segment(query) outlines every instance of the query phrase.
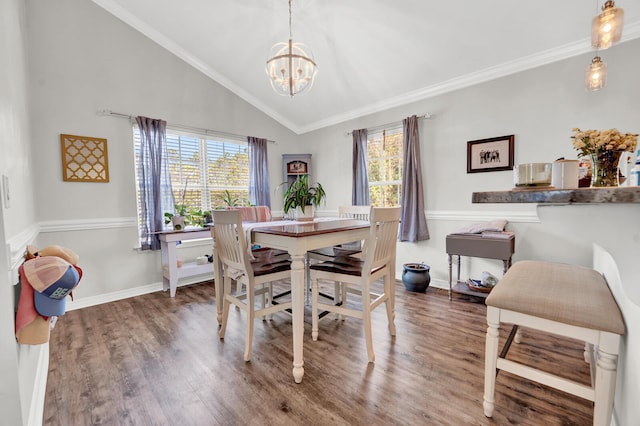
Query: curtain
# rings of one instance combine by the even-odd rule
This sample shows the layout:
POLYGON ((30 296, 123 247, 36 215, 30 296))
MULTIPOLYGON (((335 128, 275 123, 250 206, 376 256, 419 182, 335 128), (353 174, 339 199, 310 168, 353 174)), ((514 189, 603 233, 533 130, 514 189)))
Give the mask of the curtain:
POLYGON ((367 129, 352 130, 353 142, 353 173, 352 196, 352 205, 370 205, 370 198, 367 165, 367 142, 368 134, 367 129))
POLYGON ((403 169, 401 219, 400 226, 400 241, 412 241, 429 240, 429 234, 426 222, 423 191, 418 122, 417 116, 414 115, 403 120, 403 169))
POLYGON ((174 212, 174 202, 167 162, 166 147, 166 121, 138 116, 136 120, 140 133, 140 151, 138 169, 138 188, 140 203, 140 242, 142 250, 160 250, 160 243, 157 232, 163 231, 164 211, 174 212))
POLYGON ((266 206, 271 207, 270 198, 268 164, 267 147, 268 141, 262 138, 248 137, 249 155, 249 202, 258 206, 266 206))

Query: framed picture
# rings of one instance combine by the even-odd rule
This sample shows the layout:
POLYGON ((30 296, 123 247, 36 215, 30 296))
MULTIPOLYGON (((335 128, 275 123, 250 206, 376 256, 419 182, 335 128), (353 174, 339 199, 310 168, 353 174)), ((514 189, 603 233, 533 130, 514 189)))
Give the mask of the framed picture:
POLYGON ((109 182, 108 154, 107 143, 107 139, 102 138, 81 136, 65 134, 60 135, 62 162, 63 181, 70 182, 109 182))
POLYGON ((514 163, 514 135, 504 136, 472 141, 467 141, 467 173, 471 173, 497 171, 512 170, 514 163))
POLYGON ((287 163, 287 173, 290 174, 306 174, 307 172, 307 163, 300 161, 294 161, 287 163))

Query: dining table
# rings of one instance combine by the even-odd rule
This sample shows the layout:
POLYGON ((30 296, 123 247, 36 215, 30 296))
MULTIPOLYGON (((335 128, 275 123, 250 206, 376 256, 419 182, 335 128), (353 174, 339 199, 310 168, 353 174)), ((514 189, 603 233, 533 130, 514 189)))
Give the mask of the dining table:
MULTIPOLYGON (((293 376, 296 383, 301 383, 304 375, 303 343, 304 333, 304 319, 306 278, 305 257, 307 251, 366 239, 370 230, 370 223, 366 221, 350 219, 321 217, 310 221, 288 221, 266 222, 250 224, 251 243, 266 247, 278 248, 287 251, 291 257, 291 281, 293 352, 293 376)), ((216 300, 222 300, 222 286, 217 284, 222 282, 222 272, 220 267, 215 267, 215 282, 216 300)), ((220 323, 222 315, 222 303, 217 303, 217 314, 220 323)), ((219 266, 219 261, 214 247, 214 263, 219 266)))

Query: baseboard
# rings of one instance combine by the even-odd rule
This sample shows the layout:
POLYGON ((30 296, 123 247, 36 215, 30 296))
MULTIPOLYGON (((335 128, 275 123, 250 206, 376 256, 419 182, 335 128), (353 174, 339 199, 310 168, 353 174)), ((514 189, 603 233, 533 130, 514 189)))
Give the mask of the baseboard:
MULTIPOLYGON (((128 289, 84 298, 77 298, 72 301, 67 299, 66 306, 66 311, 70 311, 111 302, 156 292, 164 290, 162 282, 159 282, 128 289)), ((208 275, 203 275, 184 279, 178 284, 178 288, 196 283, 213 279, 213 274, 208 275)))

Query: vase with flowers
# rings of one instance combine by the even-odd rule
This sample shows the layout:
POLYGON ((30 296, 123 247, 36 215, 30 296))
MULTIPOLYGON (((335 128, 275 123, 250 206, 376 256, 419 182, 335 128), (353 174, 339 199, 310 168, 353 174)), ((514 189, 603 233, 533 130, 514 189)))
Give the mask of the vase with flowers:
POLYGON ((574 134, 571 138, 573 139, 573 146, 582 156, 591 158, 592 170, 591 187, 614 187, 618 186, 618 178, 619 174, 618 163, 622 153, 626 151, 634 151, 636 147, 638 135, 629 133, 620 133, 617 129, 601 130, 582 130, 578 128, 573 129, 574 134))

